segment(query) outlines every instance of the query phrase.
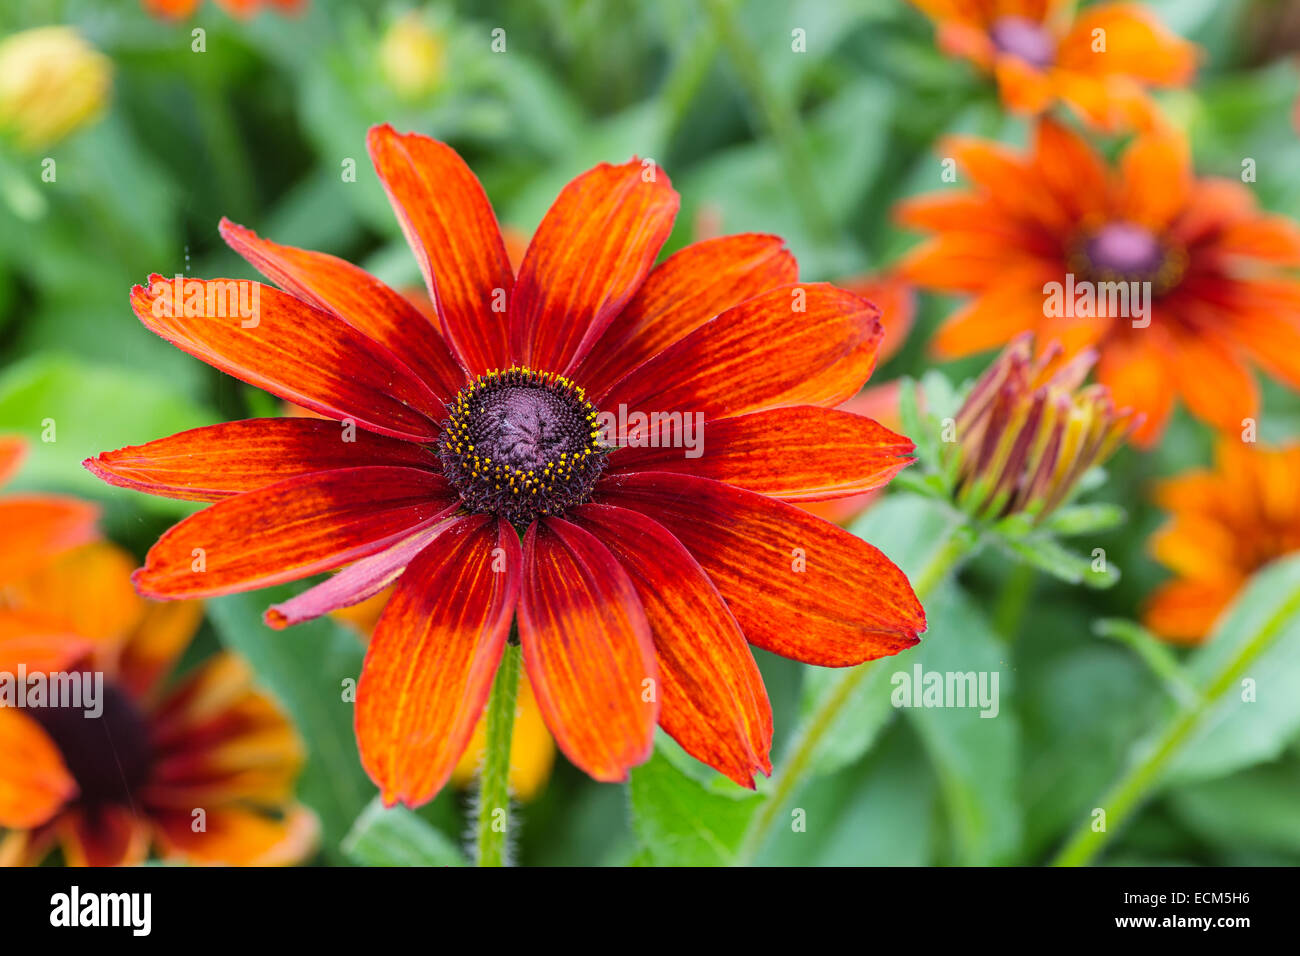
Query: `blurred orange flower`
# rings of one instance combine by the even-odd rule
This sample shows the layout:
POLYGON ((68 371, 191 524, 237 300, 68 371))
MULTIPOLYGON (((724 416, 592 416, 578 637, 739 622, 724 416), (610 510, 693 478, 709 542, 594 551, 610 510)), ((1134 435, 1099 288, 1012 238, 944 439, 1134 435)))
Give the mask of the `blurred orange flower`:
POLYGON ((997 347, 1023 330, 1038 330, 1041 341, 1061 340, 1070 355, 1092 346, 1100 353, 1098 379, 1109 387, 1116 403, 1146 412, 1146 420, 1133 439, 1144 446, 1159 439, 1178 395, 1194 415, 1223 430, 1235 430, 1258 410, 1258 393, 1247 363, 1256 364, 1292 387, 1300 386, 1300 283, 1281 270, 1300 264, 1300 229, 1286 218, 1261 212, 1248 188, 1238 181, 1194 177, 1184 137, 1168 130, 1138 137, 1110 169, 1079 136, 1053 121, 1039 121, 1029 154, 1020 154, 1000 144, 968 138, 951 139, 944 148, 971 177, 974 188, 922 196, 902 203, 896 212, 901 223, 936 233, 901 264, 900 274, 929 289, 975 295, 975 299, 947 321, 930 344, 936 354, 947 359, 997 347))
MULTIPOLYGON (((308 4, 309 0, 215 0, 218 6, 231 15, 243 19, 249 18, 263 8, 273 7, 282 12, 295 14, 301 12, 308 4)), ((200 5, 201 0, 143 0, 143 6, 148 13, 161 19, 179 20, 191 17, 200 5)))
POLYGON ((1165 29, 1148 10, 1136 3, 1101 3, 1087 7, 1075 16, 1072 3, 1061 0, 913 0, 937 25, 939 46, 948 54, 968 60, 995 77, 1003 104, 1015 112, 1038 115, 1059 102, 1069 105, 1086 123, 1104 129, 1149 128, 1158 117, 1147 93, 1150 87, 1181 87, 1190 82, 1196 67, 1198 48, 1165 29))
POLYGON ((1296 477, 1300 472, 1300 445, 1269 448, 1223 438, 1217 446, 1214 468, 1195 470, 1160 483, 1155 500, 1171 514, 1170 520, 1150 540, 1151 553, 1177 576, 1152 594, 1145 609, 1145 624, 1164 639, 1181 644, 1200 644, 1211 632, 1216 620, 1253 573, 1277 558, 1300 550, 1300 498, 1296 493, 1296 477))
MULTIPOLYGON (((293 785, 303 757, 294 730, 268 698, 251 687, 251 675, 239 659, 223 654, 210 658, 175 688, 164 692, 161 682, 193 636, 203 613, 198 602, 152 603, 137 597, 129 580, 135 560, 116 546, 95 538, 93 506, 64 499, 9 497, 0 502, 0 523, 19 530, 0 553, 5 569, 0 589, 0 831, 0 865, 35 865, 58 844, 68 865, 116 865, 142 862, 155 843, 164 857, 193 862, 266 865, 297 862, 312 850, 317 830, 314 815, 292 802, 293 785), (35 707, 27 690, 41 684, 53 692, 55 674, 62 685, 99 689, 75 707, 48 697, 35 707)), ((13 471, 18 443, 0 440, 0 479, 13 471)))

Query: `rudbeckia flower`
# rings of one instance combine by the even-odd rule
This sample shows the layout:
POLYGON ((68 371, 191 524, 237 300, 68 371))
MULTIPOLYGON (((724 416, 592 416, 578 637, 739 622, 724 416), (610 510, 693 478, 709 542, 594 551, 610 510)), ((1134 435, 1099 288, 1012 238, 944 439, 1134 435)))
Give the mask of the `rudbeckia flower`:
POLYGON ((20 150, 33 151, 47 147, 94 120, 105 109, 112 86, 112 65, 110 59, 88 44, 73 28, 49 26, 14 33, 0 40, 0 133, 12 139, 20 150))
MULTIPOLYGON (((0 806, 0 865, 35 865, 57 845, 69 865, 116 865, 143 862, 153 844, 165 858, 195 863, 268 864, 297 862, 311 851, 317 830, 314 815, 292 802, 292 791, 302 757, 295 731, 270 700, 251 686, 251 675, 239 659, 223 654, 210 659, 173 688, 161 683, 188 644, 200 620, 201 606, 194 602, 153 603, 141 600, 130 587, 131 557, 100 539, 69 548, 67 543, 95 537, 77 513, 77 535, 59 537, 53 556, 30 536, 7 541, 2 558, 12 566, 0 592, 0 806), (17 685, 31 686, 34 675, 101 684, 96 706, 70 706, 68 701, 30 698, 17 685), (31 558, 25 573, 14 573, 24 556, 31 558)), ((0 503, 6 511, 22 501, 11 498, 0 503)))
MULTIPOLYGON (((263 8, 274 8, 285 13, 295 14, 304 10, 310 0, 216 0, 217 5, 231 15, 241 19, 246 19, 251 17, 263 8)), ((145 11, 160 19, 179 20, 191 17, 200 5, 201 0, 143 0, 145 11)))
POLYGON ((1147 128, 1156 122, 1156 112, 1147 92, 1152 87, 1181 87, 1189 83, 1196 69, 1197 47, 1166 30, 1147 9, 1136 3, 1100 3, 1087 6, 1075 16, 1073 4, 1058 0, 913 0, 937 25, 939 46, 948 54, 963 58, 995 77, 1002 102, 1014 112, 1040 114, 1060 102, 1072 108, 1082 120, 1103 129, 1147 128))
POLYGON ((328 417, 244 421, 205 428, 97 457, 87 467, 114 484, 213 504, 169 530, 151 550, 135 584, 152 598, 191 598, 231 593, 347 568, 268 613, 278 628, 363 600, 397 581, 368 649, 355 708, 362 761, 388 803, 422 804, 445 784, 466 748, 515 624, 527 675, 547 725, 566 756, 595 779, 615 782, 650 755, 657 723, 692 754, 744 785, 770 769, 771 711, 748 643, 809 663, 845 667, 915 645, 925 617, 904 575, 875 548, 788 502, 853 494, 883 485, 907 462, 912 443, 865 418, 832 409, 858 391, 875 363, 882 327, 872 304, 826 284, 798 284, 793 258, 773 236, 739 235, 692 245, 654 266, 680 204, 664 172, 646 161, 599 166, 569 183, 546 214, 515 274, 485 192, 464 162, 443 143, 383 126, 370 131, 369 150, 438 310, 435 327, 394 290, 338 258, 275 244, 227 221, 220 228, 229 243, 284 289, 258 286, 255 319, 207 307, 232 286, 196 280, 181 316, 165 306, 169 281, 158 275, 131 293, 136 315, 153 331, 214 366, 328 417), (651 436, 637 414, 673 423, 651 436))
POLYGON ((1170 130, 1135 138, 1114 168, 1108 168, 1078 135, 1046 119, 1038 124, 1027 156, 996 143, 963 138, 950 141, 943 150, 963 167, 974 187, 914 198, 898 207, 900 222, 937 234, 903 261, 899 271, 924 288, 976 296, 938 331, 931 346, 940 357, 952 358, 999 346, 1024 330, 1038 330, 1041 340, 1061 340, 1071 355, 1092 346, 1099 352, 1098 379, 1109 387, 1116 404, 1142 410, 1147 418, 1133 439, 1148 446, 1161 435, 1178 395, 1194 415, 1223 430, 1237 430, 1258 411, 1257 387, 1248 367, 1252 362, 1293 387, 1300 386, 1300 283, 1282 270, 1300 264, 1300 231, 1289 219, 1260 212, 1248 187, 1235 180, 1194 177, 1184 139, 1170 130))
POLYGON ((1214 468, 1195 470, 1159 483, 1155 500, 1172 515, 1167 524, 1152 537, 1149 548, 1156 558, 1177 576, 1154 592, 1145 609, 1145 623, 1151 630, 1173 643, 1198 644, 1205 640, 1223 611, 1254 573, 1277 558, 1300 551, 1300 501, 1295 492, 1296 475, 1300 472, 1300 445, 1269 448, 1224 438, 1217 446, 1214 468))

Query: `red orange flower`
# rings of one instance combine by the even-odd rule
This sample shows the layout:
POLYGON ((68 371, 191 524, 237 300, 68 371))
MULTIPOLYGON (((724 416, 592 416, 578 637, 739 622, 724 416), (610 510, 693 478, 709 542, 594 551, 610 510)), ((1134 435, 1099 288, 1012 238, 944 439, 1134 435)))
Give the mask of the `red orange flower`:
POLYGON ((874 364, 882 329, 873 305, 830 285, 797 283, 794 260, 774 236, 740 235, 698 243, 653 266, 679 205, 664 172, 639 161, 597 167, 566 186, 541 223, 515 275, 484 190, 462 160, 445 144, 384 126, 370 131, 370 152, 438 309, 436 328, 397 293, 345 261, 272 243, 233 223, 221 224, 227 241, 286 291, 260 286, 257 321, 217 315, 197 293, 191 317, 167 316, 161 276, 131 293, 135 312, 150 329, 217 367, 333 419, 253 420, 200 429, 94 458, 87 466, 112 483, 213 504, 165 533, 135 577, 141 593, 166 599, 225 594, 351 566, 268 613, 278 627, 360 601, 399 579, 371 642, 358 692, 356 726, 364 764, 388 802, 425 802, 447 781, 469 741, 516 620, 525 668, 548 726, 569 759, 598 780, 618 780, 649 755, 658 723, 691 753, 744 785, 770 768, 771 711, 747 642, 802 661, 843 667, 913 646, 925 619, 905 576, 875 548, 786 502, 858 493, 882 485, 906 464, 912 443, 866 419, 829 408, 857 393, 874 364), (605 446, 599 408, 701 415, 706 423, 706 453, 692 459, 681 448, 605 446))
POLYGON ((1186 86, 1196 68, 1197 48, 1166 30, 1147 9, 1136 3, 1097 3, 1073 15, 1073 4, 1057 0, 912 0, 937 23, 939 45, 949 54, 967 59, 995 77, 1003 103, 1014 111, 1030 114, 1043 113, 1059 101, 1069 105, 1085 122, 1106 129, 1151 127, 1157 118, 1147 92, 1148 88, 1186 86))
MULTIPOLYGON (((273 7, 284 13, 299 13, 305 8, 309 0, 216 0, 217 4, 230 15, 243 19, 251 17, 261 9, 273 7)), ((203 0, 142 0, 145 10, 152 15, 161 19, 178 20, 191 17, 203 0)))
MULTIPOLYGON (((239 660, 223 654, 208 660, 173 689, 160 684, 195 632, 202 610, 196 602, 152 603, 138 598, 130 586, 131 557, 103 540, 66 547, 94 534, 80 519, 94 508, 70 509, 78 534, 20 553, 8 539, 3 554, 13 570, 25 555, 31 562, 22 573, 10 573, 0 595, 0 830, 0 865, 36 864, 58 844, 69 865, 110 865, 142 862, 154 843, 164 857, 198 863, 265 864, 297 862, 311 850, 315 835, 315 816, 291 801, 302 750, 291 727, 268 698, 251 687, 251 674, 239 660), (17 686, 35 675, 64 679, 103 676, 97 715, 46 698, 36 707, 17 686)), ((0 505, 11 512, 20 499, 9 498, 0 505)))
POLYGON ((938 356, 955 357, 998 346, 1023 330, 1037 330, 1041 341, 1062 340, 1070 354, 1094 345, 1100 354, 1098 378, 1109 387, 1116 403, 1143 411, 1147 418, 1134 440, 1149 445, 1161 435, 1178 395, 1193 414, 1222 429, 1237 429, 1258 410, 1257 388, 1246 364, 1251 361, 1294 387, 1300 385, 1300 284, 1281 269, 1300 264, 1300 232, 1290 220, 1260 212, 1247 186, 1237 181, 1193 176, 1184 139, 1170 130, 1138 137, 1111 170, 1078 135, 1047 119, 1038 124, 1031 150, 1025 156, 997 143, 960 138, 943 147, 963 167, 975 187, 915 198, 899 206, 901 222, 936 233, 899 267, 903 274, 924 287, 977 297, 943 325, 931 344, 938 356), (1132 308, 1075 308, 1069 294, 1093 290, 1095 302, 1119 292, 1145 297, 1145 317, 1132 308))
POLYGON ((1195 470, 1160 483, 1155 500, 1172 514, 1168 523, 1151 538, 1150 547, 1155 557, 1177 575, 1151 595, 1145 611, 1145 624, 1159 635, 1175 643, 1199 644, 1210 634, 1217 619, 1253 573, 1275 559, 1300 550, 1300 498, 1295 494, 1296 477, 1300 472, 1300 444, 1271 449, 1224 438, 1217 446, 1214 469, 1195 470))

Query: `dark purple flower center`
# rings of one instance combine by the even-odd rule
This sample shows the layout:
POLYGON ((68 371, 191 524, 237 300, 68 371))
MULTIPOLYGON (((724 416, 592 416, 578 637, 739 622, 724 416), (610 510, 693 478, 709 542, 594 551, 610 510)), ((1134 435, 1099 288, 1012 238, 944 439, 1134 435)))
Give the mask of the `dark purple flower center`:
POLYGON ((540 516, 558 514, 589 499, 593 486, 605 467, 607 449, 601 445, 597 410, 585 397, 584 391, 563 376, 514 366, 503 372, 493 371, 479 377, 456 396, 437 449, 447 477, 470 511, 500 514, 518 526, 525 526, 540 516))
POLYGON ((1092 232, 1083 235, 1076 243, 1070 258, 1070 269, 1093 281, 1151 282, 1154 294, 1163 294, 1179 283, 1186 268, 1186 255, 1181 250, 1168 246, 1155 234, 1145 227, 1127 221, 1113 221, 1092 232))
POLYGON ((130 696, 118 687, 106 684, 103 688, 101 713, 97 717, 87 715, 87 706, 69 707, 36 707, 29 711, 57 746, 66 766, 78 785, 81 805, 89 810, 108 805, 130 806, 134 801, 134 794, 148 779, 154 761, 147 721, 130 696))
POLYGON ((1042 69, 1048 67, 1054 62, 1056 54, 1056 42, 1050 32, 1041 24, 1021 16, 1004 16, 995 21, 990 30, 990 36, 995 46, 1000 52, 1020 58, 1032 66, 1042 69))

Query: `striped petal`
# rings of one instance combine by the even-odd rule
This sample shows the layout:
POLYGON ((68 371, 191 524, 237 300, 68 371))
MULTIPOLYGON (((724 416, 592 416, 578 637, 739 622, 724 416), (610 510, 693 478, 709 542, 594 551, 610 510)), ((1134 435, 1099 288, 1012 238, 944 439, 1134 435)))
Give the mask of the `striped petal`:
POLYGON ((327 471, 291 479, 217 503, 170 528, 151 549, 133 579, 140 594, 165 599, 214 596, 283 583, 339 567, 378 552, 434 522, 456 504, 442 476, 411 468, 372 466, 327 471))
POLYGON ((540 369, 565 372, 579 362, 643 283, 671 229, 681 200, 663 171, 635 160, 618 166, 602 164, 573 180, 559 195, 538 228, 522 262, 510 311, 513 350, 517 361, 540 369))
POLYGON ((433 798, 450 777, 470 739, 485 704, 509 633, 520 588, 522 561, 517 533, 508 523, 477 514, 459 521, 410 564, 383 614, 369 646, 358 690, 356 728, 363 765, 381 790, 384 803, 417 806, 433 798))
POLYGON ((420 134, 400 134, 387 124, 371 128, 367 139, 370 156, 409 245, 414 252, 441 321, 443 335, 465 369, 472 375, 510 365, 508 306, 515 281, 497 220, 482 186, 464 161, 449 146, 420 134))
POLYGON ((437 437, 443 409, 436 395, 394 355, 339 319, 275 288, 243 280, 170 280, 154 274, 148 287, 134 286, 131 296, 134 312, 149 329, 176 346, 216 368, 289 401, 335 419, 352 419, 369 430, 413 441, 431 441, 437 437))
POLYGON ((649 622, 629 575, 598 539, 569 522, 549 517, 530 526, 524 541, 524 577, 519 606, 519 630, 525 666, 540 709, 558 745, 574 764, 598 781, 613 782, 625 780, 629 769, 649 758, 659 712, 658 673, 649 622))
POLYGON ((595 501, 639 511, 665 527, 688 549, 718 588, 750 643, 786 657, 823 666, 845 666, 896 653, 916 644, 926 618, 905 575, 881 552, 855 536, 791 505, 708 479, 665 473, 612 475, 600 483, 595 501))
POLYGON ((436 455, 425 445, 393 439, 327 419, 305 418, 247 419, 194 429, 148 443, 103 453, 83 463, 87 469, 107 483, 165 497, 214 502, 287 479, 342 468, 382 465, 401 466, 441 471, 436 455))
POLYGON ((771 773, 770 751, 773 728, 771 710, 760 673, 740 628, 711 581, 688 551, 664 528, 642 514, 620 508, 592 504, 576 509, 573 519, 600 540, 626 570, 643 605, 653 635, 662 686, 661 726, 691 755, 717 769, 738 784, 752 789, 754 772, 771 773))

